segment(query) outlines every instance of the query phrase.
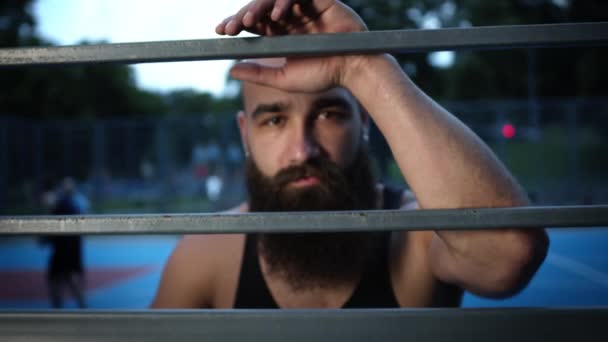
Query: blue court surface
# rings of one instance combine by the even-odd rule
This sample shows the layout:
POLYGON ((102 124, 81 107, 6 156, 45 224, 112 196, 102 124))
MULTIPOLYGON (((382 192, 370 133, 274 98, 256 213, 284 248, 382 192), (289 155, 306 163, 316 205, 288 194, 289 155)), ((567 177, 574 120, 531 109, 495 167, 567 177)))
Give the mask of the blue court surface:
MULTIPOLYGON (((491 307, 516 306, 553 307, 608 306, 608 229, 571 229, 549 230, 551 245, 548 257, 528 287, 519 294, 506 300, 487 300, 466 293, 463 303, 464 307, 491 307)), ((87 273, 86 298, 88 307, 94 309, 143 309, 149 305, 157 288, 163 266, 179 238, 171 235, 157 236, 88 236, 84 238, 84 261, 87 273)), ((0 309, 45 309, 50 308, 45 281, 45 271, 49 250, 32 237, 6 237, 0 239, 0 309)), ((75 302, 69 297, 64 305, 68 308, 75 308, 75 302)))

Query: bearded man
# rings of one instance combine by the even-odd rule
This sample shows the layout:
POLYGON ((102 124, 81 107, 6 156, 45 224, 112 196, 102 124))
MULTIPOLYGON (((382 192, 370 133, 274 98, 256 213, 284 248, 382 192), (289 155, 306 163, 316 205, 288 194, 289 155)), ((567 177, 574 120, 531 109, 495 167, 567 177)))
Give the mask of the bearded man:
MULTIPOLYGON (((248 200, 233 211, 306 211, 329 210, 500 207, 526 205, 528 201, 522 189, 485 144, 468 128, 416 87, 389 54, 276 59, 242 62, 231 69, 231 76, 242 81, 244 110, 237 115, 246 157, 248 200), (370 119, 374 121, 386 139, 412 192, 391 189, 374 182, 365 143, 370 119)), ((494 231, 445 231, 272 234, 193 235, 184 237, 173 252, 165 268, 152 308, 310 308, 459 306, 463 290, 487 297, 504 297, 514 294, 526 285, 546 256, 548 240, 544 230, 505 229, 494 231)), ((353 32, 366 30, 365 24, 350 8, 335 0, 289 1, 284 0, 254 0, 217 26, 217 34, 235 35, 244 30, 263 35, 353 32)))

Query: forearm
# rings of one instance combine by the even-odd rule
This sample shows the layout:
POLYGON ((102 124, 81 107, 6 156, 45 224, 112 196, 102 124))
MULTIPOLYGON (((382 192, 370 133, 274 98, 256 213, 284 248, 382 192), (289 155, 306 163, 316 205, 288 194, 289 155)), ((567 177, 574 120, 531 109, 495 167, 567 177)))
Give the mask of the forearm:
MULTIPOLYGON (((421 208, 450 208, 515 206, 528 204, 527 197, 512 176, 484 143, 466 126, 427 96, 413 84, 391 57, 383 56, 365 59, 357 65, 359 70, 352 79, 348 79, 347 86, 366 108, 385 137, 405 178, 415 194, 421 208)), ((439 279, 458 284, 479 294, 491 295, 507 293, 525 283, 543 260, 547 245, 546 234, 541 230, 529 231, 511 229, 507 230, 450 232, 446 231, 437 231, 430 250, 433 270, 439 279)))
POLYGON ((488 297, 505 297, 516 293, 527 284, 544 260, 549 246, 549 240, 544 230, 540 229, 514 230, 498 230, 446 232, 437 232, 431 243, 429 251, 429 257, 433 274, 439 279, 445 282, 455 284, 475 294, 488 297))

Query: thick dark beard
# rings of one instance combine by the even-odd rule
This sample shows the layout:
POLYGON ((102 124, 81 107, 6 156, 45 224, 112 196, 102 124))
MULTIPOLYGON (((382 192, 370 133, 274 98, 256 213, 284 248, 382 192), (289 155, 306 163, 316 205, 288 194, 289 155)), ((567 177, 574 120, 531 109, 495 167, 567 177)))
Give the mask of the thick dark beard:
MULTIPOLYGON (((326 159, 312 159, 302 165, 294 166, 281 171, 273 178, 263 176, 252 160, 248 160, 246 172, 250 211, 277 211, 365 210, 375 208, 376 198, 375 184, 367 152, 363 147, 349 167, 342 170, 334 163, 326 159), (305 189, 286 189, 289 182, 307 176, 316 176, 319 180, 319 184, 305 189)), ((258 247, 270 273, 280 275, 296 290, 330 287, 350 283, 357 280, 371 258, 379 240, 377 233, 355 232, 351 233, 327 233, 259 234, 258 239, 258 247)))
POLYGON ((362 146, 351 164, 343 170, 331 160, 324 158, 309 159, 305 163, 287 168, 280 171, 273 177, 267 177, 262 174, 253 160, 249 157, 246 163, 246 185, 248 190, 250 211, 259 212, 290 211, 322 211, 357 210, 374 209, 376 201, 375 181, 372 172, 367 149, 362 146), (309 176, 313 176, 319 179, 319 184, 302 189, 288 189, 288 183, 309 176))

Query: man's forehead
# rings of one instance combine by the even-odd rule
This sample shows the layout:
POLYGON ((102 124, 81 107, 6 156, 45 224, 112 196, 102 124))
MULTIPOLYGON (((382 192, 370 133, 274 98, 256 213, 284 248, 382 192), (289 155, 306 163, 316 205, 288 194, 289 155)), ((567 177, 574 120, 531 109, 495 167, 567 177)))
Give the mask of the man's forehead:
POLYGON ((289 104, 296 101, 306 101, 312 103, 320 99, 328 98, 329 99, 337 98, 342 99, 346 102, 351 104, 355 109, 357 102, 353 95, 347 89, 340 87, 333 88, 327 91, 312 93, 307 93, 289 92, 274 88, 250 83, 248 82, 242 82, 242 94, 244 101, 246 113, 249 113, 258 106, 262 104, 267 104, 267 105, 279 103, 284 104, 289 104))

